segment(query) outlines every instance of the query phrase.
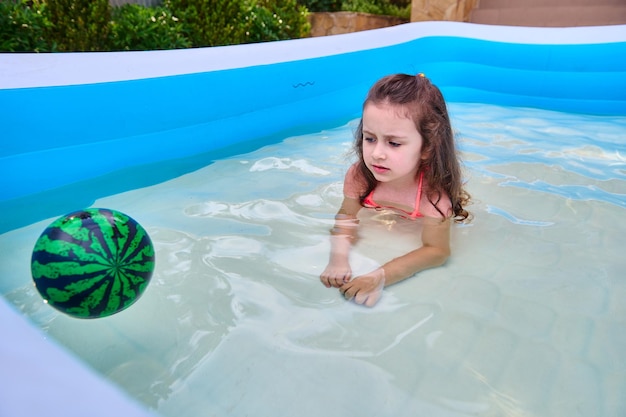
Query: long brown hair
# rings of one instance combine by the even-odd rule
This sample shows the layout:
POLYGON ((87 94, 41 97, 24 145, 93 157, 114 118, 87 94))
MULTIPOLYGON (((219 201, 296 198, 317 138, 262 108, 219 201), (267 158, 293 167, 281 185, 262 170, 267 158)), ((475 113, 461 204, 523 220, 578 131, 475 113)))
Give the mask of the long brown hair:
MULTIPOLYGON (((422 172, 429 191, 427 198, 443 217, 448 217, 436 206, 445 191, 452 203, 453 218, 458 222, 462 222, 471 216, 464 207, 469 203, 470 197, 463 187, 461 168, 446 104, 441 91, 423 75, 394 74, 384 77, 373 85, 364 101, 363 108, 368 104, 388 104, 400 107, 406 112, 407 117, 411 118, 423 139, 422 154, 427 157, 420 166, 417 176, 422 172)), ((377 181, 365 164, 363 157, 363 123, 362 118, 355 134, 354 148, 359 158, 358 171, 365 180, 366 191, 359 197, 362 204, 365 198, 377 186, 377 181)))

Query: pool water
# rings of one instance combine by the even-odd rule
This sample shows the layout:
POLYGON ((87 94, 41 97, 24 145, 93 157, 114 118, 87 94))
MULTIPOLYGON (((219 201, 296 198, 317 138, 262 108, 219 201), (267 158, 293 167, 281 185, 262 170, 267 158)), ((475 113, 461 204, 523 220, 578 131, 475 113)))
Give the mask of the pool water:
MULTIPOLYGON (((329 256, 328 232, 341 199, 343 174, 353 159, 349 152, 356 120, 326 131, 290 138, 250 153, 219 160, 195 172, 153 186, 99 199, 93 206, 111 208, 130 214, 149 231, 157 252, 156 272, 143 297, 128 310, 101 320, 79 320, 64 316, 44 304, 31 283, 29 265, 32 246, 51 219, 0 235, 2 294, 38 325, 140 401, 163 416, 411 416, 626 416, 626 258, 623 253, 626 207, 626 118, 569 114, 531 109, 452 103, 450 109, 465 165, 473 222, 453 227, 453 255, 445 266, 423 272, 387 289, 377 307, 370 309, 346 302, 336 289, 326 289, 317 279, 329 256)), ((415 224, 384 214, 364 217, 362 238, 351 259, 356 273, 368 270, 415 245, 415 224)))

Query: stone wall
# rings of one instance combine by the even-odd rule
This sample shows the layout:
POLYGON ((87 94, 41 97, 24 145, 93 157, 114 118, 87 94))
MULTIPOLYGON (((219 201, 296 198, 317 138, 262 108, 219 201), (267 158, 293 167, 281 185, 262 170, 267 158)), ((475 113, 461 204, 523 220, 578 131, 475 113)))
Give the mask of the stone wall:
POLYGON ((311 37, 349 33, 366 30, 382 28, 409 22, 407 20, 397 17, 376 15, 357 12, 319 12, 315 13, 310 13, 308 17, 311 24, 311 37))
POLYGON ((471 11, 478 5, 478 0, 412 0, 411 17, 411 22, 424 21, 449 21, 470 22, 471 11))

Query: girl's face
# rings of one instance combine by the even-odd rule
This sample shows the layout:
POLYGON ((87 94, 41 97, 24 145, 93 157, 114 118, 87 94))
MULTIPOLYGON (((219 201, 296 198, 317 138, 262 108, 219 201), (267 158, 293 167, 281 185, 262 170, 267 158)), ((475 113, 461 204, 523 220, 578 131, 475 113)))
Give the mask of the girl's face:
POLYGON ((363 158, 367 167, 378 181, 400 185, 413 185, 416 177, 422 158, 422 150, 423 140, 412 119, 406 116, 404 109, 400 106, 385 103, 381 104, 367 103, 363 112, 363 158))

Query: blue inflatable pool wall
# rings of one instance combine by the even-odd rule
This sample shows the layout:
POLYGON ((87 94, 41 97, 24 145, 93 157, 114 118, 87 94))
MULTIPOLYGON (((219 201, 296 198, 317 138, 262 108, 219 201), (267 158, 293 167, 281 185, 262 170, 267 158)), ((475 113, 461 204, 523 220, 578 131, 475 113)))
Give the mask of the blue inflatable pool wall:
POLYGON ((607 115, 626 114, 626 27, 547 29, 502 28, 452 23, 421 23, 347 35, 262 44, 177 51, 30 55, 7 54, 0 57, 0 68, 5 75, 0 84, 0 100, 3 138, 0 156, 1 208, 0 232, 89 205, 98 197, 158 182, 200 167, 225 154, 245 150, 295 133, 308 132, 358 117, 362 100, 369 86, 379 77, 394 72, 426 73, 443 91, 447 101, 488 103, 607 115))

